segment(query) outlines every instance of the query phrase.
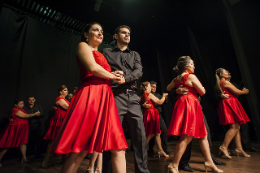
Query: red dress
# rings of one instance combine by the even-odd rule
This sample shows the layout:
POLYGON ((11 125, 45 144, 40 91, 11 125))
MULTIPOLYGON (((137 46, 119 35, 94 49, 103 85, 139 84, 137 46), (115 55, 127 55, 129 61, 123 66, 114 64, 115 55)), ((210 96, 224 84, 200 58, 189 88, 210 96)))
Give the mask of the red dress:
POLYGON ((221 80, 220 85, 222 89, 223 93, 225 90, 225 94, 229 94, 229 98, 225 99, 221 99, 221 100, 218 107, 219 115, 219 120, 220 124, 224 125, 236 123, 242 124, 246 124, 247 121, 250 121, 245 111, 239 101, 232 92, 228 89, 223 87, 224 81, 226 80, 221 80))
POLYGON ((170 125, 167 132, 167 135, 176 136, 181 136, 184 134, 195 137, 196 138, 204 137, 208 134, 205 126, 202 109, 200 103, 198 99, 198 93, 196 89, 185 84, 189 75, 190 74, 185 74, 180 81, 175 78, 174 80, 175 86, 175 88, 177 88, 181 85, 183 85, 183 87, 187 87, 190 91, 185 95, 178 95, 177 97, 178 99, 176 103, 173 111, 170 125))
POLYGON ((143 119, 146 135, 161 133, 160 127, 159 114, 158 109, 157 111, 156 106, 154 102, 150 100, 149 95, 150 93, 145 92, 141 97, 141 99, 142 103, 146 102, 146 104, 150 104, 151 106, 151 107, 147 109, 145 107, 145 111, 143 115, 143 119))
POLYGON ((16 116, 15 113, 17 113, 19 110, 27 114, 25 110, 24 109, 14 108, 11 113, 11 117, 13 120, 14 121, 10 122, 0 136, 0 148, 13 147, 19 147, 23 145, 23 144, 27 144, 28 142, 29 124, 27 119, 24 119, 16 116))
POLYGON ((59 131, 62 125, 64 118, 65 118, 66 110, 65 110, 60 106, 57 104, 56 103, 57 101, 61 99, 65 100, 68 104, 70 104, 69 101, 64 98, 59 96, 60 97, 57 97, 55 101, 55 105, 57 108, 55 112, 55 114, 52 118, 49 123, 49 126, 43 139, 49 140, 54 139, 56 138, 59 131))
MULTIPOLYGON (((115 102, 114 96, 110 87, 111 83, 109 80, 97 77, 88 72, 77 57, 77 61, 81 75, 82 83, 76 91, 72 99, 62 126, 60 132, 55 140, 51 150, 55 153, 64 154, 72 152, 78 153, 85 149, 89 153, 93 153, 93 151, 100 152, 110 150, 120 150, 128 148, 115 102)), ((111 73, 111 69, 104 56, 99 51, 92 51, 96 62, 111 73)))

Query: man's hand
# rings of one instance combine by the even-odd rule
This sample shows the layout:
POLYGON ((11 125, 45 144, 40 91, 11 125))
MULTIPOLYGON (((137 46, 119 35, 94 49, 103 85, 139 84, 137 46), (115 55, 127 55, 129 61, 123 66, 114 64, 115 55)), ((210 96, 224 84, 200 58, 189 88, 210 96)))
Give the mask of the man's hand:
POLYGON ((40 111, 38 111, 36 112, 35 113, 36 116, 40 116, 40 111))
POLYGON ((9 122, 10 124, 13 120, 13 118, 9 118, 9 122))
POLYGON ((125 82, 125 78, 123 77, 121 78, 119 79, 121 80, 115 81, 119 84, 124 84, 125 82))
POLYGON ((183 87, 183 85, 181 85, 176 89, 176 93, 181 95, 184 94, 184 95, 188 93, 189 91, 187 87, 183 87))
POLYGON ((225 91, 221 94, 221 98, 225 99, 229 98, 229 94, 225 94, 225 91))
POLYGON ((149 109, 151 106, 151 104, 147 104, 145 102, 142 106, 147 109, 149 109))

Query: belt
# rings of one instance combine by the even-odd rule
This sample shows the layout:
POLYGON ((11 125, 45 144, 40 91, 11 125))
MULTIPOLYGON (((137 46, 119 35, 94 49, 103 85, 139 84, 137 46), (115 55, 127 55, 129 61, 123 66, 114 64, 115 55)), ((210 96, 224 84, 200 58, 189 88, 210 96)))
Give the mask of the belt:
POLYGON ((126 89, 126 94, 132 95, 137 93, 136 92, 135 90, 134 90, 126 89))

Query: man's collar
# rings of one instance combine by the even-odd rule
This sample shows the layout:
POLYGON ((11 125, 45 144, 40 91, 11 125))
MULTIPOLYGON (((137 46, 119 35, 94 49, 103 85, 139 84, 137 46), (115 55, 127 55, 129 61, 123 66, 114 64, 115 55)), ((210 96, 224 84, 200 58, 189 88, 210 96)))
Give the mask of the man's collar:
MULTIPOLYGON (((117 45, 111 50, 114 51, 120 51, 122 50, 118 48, 117 45)), ((122 52, 128 51, 126 52, 128 52, 132 51, 128 48, 130 47, 128 47, 123 51, 122 52)))

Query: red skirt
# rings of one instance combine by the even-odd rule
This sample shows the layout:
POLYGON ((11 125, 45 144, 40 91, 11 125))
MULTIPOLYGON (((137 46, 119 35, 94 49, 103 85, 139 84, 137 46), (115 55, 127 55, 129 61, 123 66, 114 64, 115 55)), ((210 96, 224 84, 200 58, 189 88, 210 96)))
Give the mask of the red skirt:
POLYGON ((56 138, 61 127, 64 119, 65 117, 66 111, 62 111, 64 112, 59 112, 59 113, 54 115, 52 119, 50 121, 49 126, 47 130, 43 139, 48 140, 54 139, 56 138))
POLYGON ((23 123, 19 124, 8 124, 4 131, 3 132, 0 136, 0 148, 13 147, 19 147, 23 145, 28 143, 29 125, 28 123, 23 123))
POLYGON ((242 124, 246 124, 246 122, 250 121, 245 111, 239 101, 236 97, 231 97, 227 99, 222 99, 219 104, 218 110, 219 112, 219 120, 220 124, 224 125, 236 123, 242 124))
POLYGON ((161 133, 160 127, 159 114, 158 110, 154 108, 152 109, 146 109, 143 115, 143 119, 146 135, 147 136, 151 134, 154 134, 161 133))
POLYGON ((93 153, 93 151, 99 152, 110 150, 120 150, 128 148, 122 127, 119 117, 114 98, 110 85, 110 81, 95 77, 88 77, 80 86, 77 90, 71 101, 70 105, 67 111, 63 124, 57 137, 54 142, 51 152, 62 154, 66 154, 72 152, 78 153, 85 149, 89 153, 93 153))
POLYGON ((181 136, 184 134, 198 138, 204 137, 208 134, 205 126, 202 109, 197 97, 190 93, 186 94, 188 95, 184 95, 179 98, 176 103, 173 112, 170 125, 167 132, 167 135, 176 136, 181 136))

